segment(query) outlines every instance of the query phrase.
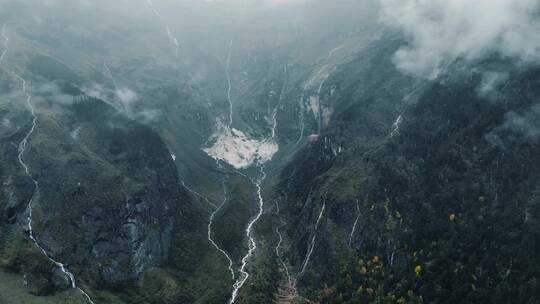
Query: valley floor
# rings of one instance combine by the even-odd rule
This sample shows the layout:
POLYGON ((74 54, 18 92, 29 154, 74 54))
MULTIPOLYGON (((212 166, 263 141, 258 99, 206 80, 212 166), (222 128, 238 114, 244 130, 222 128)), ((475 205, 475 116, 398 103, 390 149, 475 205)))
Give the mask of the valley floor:
POLYGON ((23 304, 86 304, 87 302, 81 296, 81 295, 74 290, 70 290, 50 296, 36 296, 29 294, 23 283, 23 278, 19 275, 7 273, 1 270, 0 271, 0 304, 10 304, 14 303, 23 304))

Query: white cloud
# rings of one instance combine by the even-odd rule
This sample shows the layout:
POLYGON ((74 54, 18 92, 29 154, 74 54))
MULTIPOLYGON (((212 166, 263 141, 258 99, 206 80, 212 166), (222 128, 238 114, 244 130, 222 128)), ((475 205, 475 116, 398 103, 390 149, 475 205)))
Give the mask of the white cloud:
POLYGON ((59 86, 54 82, 43 82, 38 84, 34 84, 32 88, 35 91, 31 94, 33 95, 33 100, 41 100, 39 101, 47 100, 58 104, 69 105, 73 104, 73 96, 63 93, 59 86))
POLYGON ((408 41, 409 45, 400 49, 394 56, 394 61, 397 67, 404 72, 428 78, 434 78, 448 64, 457 59, 463 59, 469 62, 483 58, 494 53, 528 62, 538 61, 540 57, 540 40, 537 35, 540 31, 540 22, 538 15, 540 4, 540 0, 380 0, 382 5, 382 22, 392 27, 400 29, 405 35, 408 41))
POLYGON ((493 99, 497 97, 496 96, 497 88, 502 85, 506 81, 510 78, 508 73, 501 72, 487 71, 482 74, 482 80, 480 84, 477 89, 477 92, 479 96, 489 99, 493 99))

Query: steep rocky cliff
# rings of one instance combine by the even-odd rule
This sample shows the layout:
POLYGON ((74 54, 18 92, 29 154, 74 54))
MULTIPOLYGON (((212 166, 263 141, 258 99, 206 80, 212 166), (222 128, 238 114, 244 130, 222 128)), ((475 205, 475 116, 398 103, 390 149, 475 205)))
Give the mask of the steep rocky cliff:
POLYGON ((19 83, 13 79, 9 82, 13 97, 6 100, 2 117, 6 127, 2 129, 3 146, 2 177, 3 184, 2 199, 2 264, 9 269, 27 274, 29 285, 42 284, 37 293, 48 293, 52 274, 46 267, 35 283, 30 275, 27 254, 38 258, 41 254, 35 245, 22 239, 28 232, 28 223, 31 217, 34 237, 49 256, 65 265, 85 284, 123 284, 137 281, 145 269, 159 265, 168 258, 174 227, 177 221, 182 221, 182 213, 191 200, 182 192, 176 169, 169 151, 158 136, 148 128, 127 118, 100 100, 85 96, 70 84, 59 81, 33 78, 27 80, 29 94, 36 94, 32 102, 37 119, 32 133, 28 132, 33 126, 31 112, 17 105, 24 97, 17 93, 19 83), (29 134, 24 151, 18 144, 29 134), (30 176, 25 175, 23 164, 28 166, 30 176), (31 88, 32 83, 40 84, 31 88))
MULTIPOLYGON (((356 95, 349 89, 347 110, 336 114, 331 124, 318 140, 304 149, 283 175, 277 197, 284 202, 290 225, 288 232, 293 246, 288 256, 298 274, 298 285, 311 299, 325 303, 434 302, 438 303, 475 302, 532 303, 538 296, 536 258, 538 239, 537 169, 534 155, 538 154, 534 126, 538 76, 537 69, 508 68, 511 64, 503 60, 493 59, 472 70, 462 69, 458 63, 436 80, 409 86, 399 83, 400 88, 409 88, 410 92, 386 89, 392 82, 392 76, 378 82, 378 87, 356 95), (508 76, 485 91, 486 70, 504 67, 508 76), (379 96, 402 107, 397 114, 366 106, 379 96)), ((384 65, 378 64, 378 75, 384 65)), ((390 58, 383 55, 382 63, 390 58)))

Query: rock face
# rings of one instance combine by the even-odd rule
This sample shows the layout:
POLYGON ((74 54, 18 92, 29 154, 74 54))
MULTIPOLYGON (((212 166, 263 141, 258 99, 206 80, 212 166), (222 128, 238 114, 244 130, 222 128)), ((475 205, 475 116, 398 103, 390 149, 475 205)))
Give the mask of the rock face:
MULTIPOLYGON (((68 85, 61 90, 63 98, 69 97, 72 102, 59 104, 54 96, 36 100, 38 124, 23 156, 29 166, 31 174, 39 183, 39 195, 33 203, 33 218, 34 232, 39 243, 51 256, 65 264, 79 278, 80 271, 85 270, 82 279, 89 282, 101 282, 123 284, 136 281, 147 268, 157 266, 167 259, 176 219, 180 211, 180 185, 176 169, 168 150, 159 137, 149 128, 128 119, 100 100, 80 95, 68 85)), ((2 139, 8 145, 2 145, 4 149, 1 174, 3 186, 0 204, 4 224, 17 221, 25 228, 27 223, 26 207, 33 192, 32 184, 16 166, 17 144, 27 127, 22 125, 9 133, 3 129, 2 139)), ((39 276, 39 280, 28 279, 31 286, 54 285, 57 290, 64 289, 63 277, 53 272, 49 275, 39 276)), ((11 250, 8 243, 0 242, 0 247, 4 253, 11 250)), ((20 110, 20 122, 29 118, 20 110)), ((10 232, 4 231, 1 239, 10 238, 10 232)), ((13 113, 5 112, 4 119, 13 113)))
MULTIPOLYGON (((85 259, 98 264, 100 277, 107 282, 118 283, 136 280, 146 268, 156 266, 167 258, 175 217, 178 207, 179 183, 174 165, 167 149, 156 134, 144 127, 123 117, 99 100, 90 98, 83 98, 71 106, 72 113, 62 111, 62 115, 42 118, 42 131, 55 121, 64 125, 69 130, 80 129, 77 139, 62 139, 71 142, 70 147, 63 147, 62 151, 57 150, 55 139, 41 141, 42 145, 36 146, 28 156, 40 183, 41 199, 37 208, 43 215, 37 227, 38 235, 50 250, 60 255, 69 250, 65 245, 64 237, 73 238, 74 245, 82 241, 84 245, 83 257, 68 257, 83 263, 85 259), (76 233, 63 234, 62 227, 72 226, 76 233), (50 156, 63 154, 63 157, 54 158, 50 156)), ((44 131, 39 138, 48 138, 44 131)))
POLYGON ((88 215, 84 217, 83 222, 86 242, 90 245, 91 254, 101 265, 101 275, 106 282, 124 282, 130 280, 136 280, 145 269, 152 266, 158 266, 167 257, 172 231, 173 220, 170 216, 154 211, 158 210, 153 202, 143 198, 127 199, 124 207, 113 210, 108 210, 98 207, 92 208, 88 215))
POLYGON ((23 212, 26 207, 26 202, 30 199, 33 186, 31 181, 25 178, 24 172, 21 169, 17 159, 18 149, 18 144, 24 135, 24 130, 30 127, 28 118, 24 110, 17 106, 15 101, 0 104, 0 112, 2 124, 0 128, 0 181, 2 188, 0 191, 0 217, 2 223, 15 223, 18 213, 23 212), (17 125, 21 121, 26 122, 29 124, 17 125))
POLYGON ((59 291, 63 291, 67 290, 72 287, 71 282, 68 276, 59 269, 55 268, 53 271, 52 278, 52 283, 53 285, 55 290, 59 291))
POLYGON ((503 60, 495 59, 488 64, 506 70, 510 76, 489 94, 480 92, 485 65, 481 64, 465 76, 459 65, 452 67, 444 77, 425 83, 409 83, 387 64, 392 50, 370 58, 372 75, 380 75, 379 89, 369 86, 369 82, 353 87, 344 86, 351 70, 345 69, 332 75, 328 81, 337 80, 334 102, 335 114, 327 129, 301 152, 283 173, 276 197, 282 200, 282 210, 289 215, 289 236, 294 246, 288 256, 299 276, 298 281, 300 292, 319 302, 376 303, 404 298, 409 303, 433 302, 440 303, 466 303, 486 301, 516 303, 533 302, 538 296, 538 269, 527 266, 538 263, 538 169, 535 155, 539 153, 536 132, 537 103, 539 74, 538 68, 508 68, 503 60), (390 88, 397 84, 410 91, 387 94, 382 88, 390 88), (316 239, 313 253, 308 255, 314 235, 316 239), (317 227, 318 217, 324 205, 326 209, 317 227), (309 262, 304 273, 300 272, 309 256, 309 262), (343 147, 339 154, 331 146, 343 147), (401 118, 396 132, 397 117, 401 118), (371 103, 384 98, 388 101, 371 103))

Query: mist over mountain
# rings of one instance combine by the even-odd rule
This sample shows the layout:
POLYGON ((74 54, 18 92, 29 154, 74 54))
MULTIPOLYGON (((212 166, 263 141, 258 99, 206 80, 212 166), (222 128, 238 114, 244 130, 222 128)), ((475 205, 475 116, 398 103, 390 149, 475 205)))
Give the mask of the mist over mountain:
POLYGON ((396 64, 401 70, 421 76, 433 78, 437 77, 441 69, 459 59, 470 61, 476 61, 494 55, 516 59, 525 63, 537 63, 540 55, 540 47, 538 39, 533 38, 540 28, 539 9, 539 1, 476 1, 472 3, 465 1, 382 1, 382 19, 384 23, 397 28, 403 32, 409 41, 409 45, 400 49, 395 55, 394 59, 396 64))
POLYGON ((539 17, 540 1, 371 0, 0 0, 0 304, 23 303, 199 304, 420 303, 537 303, 540 296, 540 157, 540 62, 539 17))

